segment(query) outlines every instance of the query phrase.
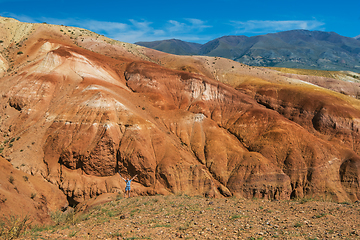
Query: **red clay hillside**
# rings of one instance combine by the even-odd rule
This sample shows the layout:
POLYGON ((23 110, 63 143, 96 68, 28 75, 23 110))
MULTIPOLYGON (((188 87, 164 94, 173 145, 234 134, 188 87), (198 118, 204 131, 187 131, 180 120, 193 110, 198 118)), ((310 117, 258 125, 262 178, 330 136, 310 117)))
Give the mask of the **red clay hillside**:
POLYGON ((16 206, 7 203, 14 196, 22 202, 37 201, 41 206, 41 214, 61 208, 68 203, 73 205, 104 193, 124 192, 125 184, 116 172, 120 171, 125 177, 138 176, 133 183, 134 195, 176 194, 201 195, 211 197, 224 197, 282 199, 313 197, 343 201, 355 201, 360 199, 360 111, 358 73, 335 72, 330 75, 286 73, 282 70, 250 67, 227 59, 195 56, 177 56, 126 43, 118 42, 82 29, 44 24, 29 24, 6 18, 0 18, 0 137, 1 147, 0 208, 15 213, 16 206), (10 175, 16 180, 9 183, 10 175), (31 190, 25 188, 31 183, 31 190))

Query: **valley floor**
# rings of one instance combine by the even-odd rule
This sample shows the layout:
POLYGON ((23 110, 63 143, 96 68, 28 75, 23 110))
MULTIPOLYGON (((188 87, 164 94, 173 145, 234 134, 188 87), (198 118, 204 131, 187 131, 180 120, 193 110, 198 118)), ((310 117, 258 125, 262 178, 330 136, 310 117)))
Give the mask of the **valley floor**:
POLYGON ((257 199, 250 200, 233 198, 215 199, 182 195, 183 196, 162 196, 123 198, 119 196, 111 202, 96 206, 84 213, 74 215, 69 213, 52 216, 57 225, 44 228, 32 228, 22 239, 274 239, 360 239, 360 203, 337 203, 305 199, 289 201, 272 201, 257 199))

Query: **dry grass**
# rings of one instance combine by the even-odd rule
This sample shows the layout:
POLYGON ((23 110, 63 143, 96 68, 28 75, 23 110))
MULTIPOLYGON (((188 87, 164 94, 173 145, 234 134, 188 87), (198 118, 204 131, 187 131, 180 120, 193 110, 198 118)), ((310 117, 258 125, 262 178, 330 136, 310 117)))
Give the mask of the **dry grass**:
POLYGON ((359 236, 360 222, 360 203, 349 203, 345 204, 308 199, 289 201, 273 201, 257 199, 249 200, 234 198, 213 199, 194 196, 179 195, 177 196, 153 196, 126 198, 118 198, 105 204, 94 207, 87 212, 83 213, 70 212, 66 213, 56 213, 53 217, 55 224, 51 226, 40 228, 34 228, 23 237, 23 239, 166 239, 221 239, 270 239, 274 238, 285 239, 321 239, 326 237, 354 239, 359 236))
POLYGON ((29 227, 30 226, 29 217, 27 216, 22 217, 20 216, 11 216, 9 217, 5 217, 4 220, 0 221, 0 235, 1 239, 5 239, 8 240, 18 238, 23 234, 24 234, 29 227))
POLYGON ((269 67, 269 69, 271 69, 279 71, 285 73, 295 74, 304 75, 315 76, 331 78, 336 78, 336 74, 337 75, 341 73, 337 71, 316 70, 306 69, 286 68, 281 68, 273 67, 269 67))

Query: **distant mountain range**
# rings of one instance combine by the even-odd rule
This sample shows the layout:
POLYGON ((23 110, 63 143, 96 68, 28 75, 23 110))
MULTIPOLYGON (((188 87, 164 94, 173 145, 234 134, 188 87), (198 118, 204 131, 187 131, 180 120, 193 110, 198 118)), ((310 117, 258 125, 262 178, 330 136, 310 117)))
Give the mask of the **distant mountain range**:
POLYGON ((347 70, 360 72, 360 36, 353 38, 345 37, 333 32, 312 31, 304 30, 293 30, 282 32, 250 37, 244 36, 225 36, 215 39, 204 44, 191 43, 175 39, 150 42, 137 42, 136 44, 161 51, 179 55, 196 55, 215 56, 227 58, 246 64, 254 66, 283 67, 312 69, 331 70, 347 70))

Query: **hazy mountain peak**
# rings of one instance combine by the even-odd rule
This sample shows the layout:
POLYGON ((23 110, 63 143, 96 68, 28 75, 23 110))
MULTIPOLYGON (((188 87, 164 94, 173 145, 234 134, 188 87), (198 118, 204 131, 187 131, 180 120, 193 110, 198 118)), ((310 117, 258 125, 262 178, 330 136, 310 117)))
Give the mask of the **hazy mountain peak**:
POLYGON ((197 54, 202 44, 187 42, 177 39, 169 39, 167 40, 156 41, 150 42, 139 42, 135 43, 135 44, 162 51, 173 54, 180 55, 188 55, 197 54))

